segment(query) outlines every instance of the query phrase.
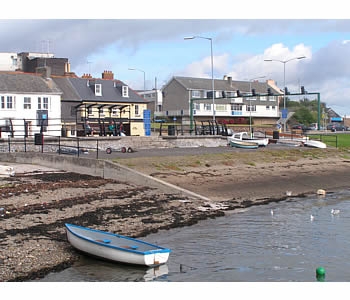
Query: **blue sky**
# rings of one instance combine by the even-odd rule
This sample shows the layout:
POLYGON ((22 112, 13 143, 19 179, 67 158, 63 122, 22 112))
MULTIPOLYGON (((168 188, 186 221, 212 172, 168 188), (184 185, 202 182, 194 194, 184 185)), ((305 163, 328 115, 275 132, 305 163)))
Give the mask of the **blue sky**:
MULTIPOLYGON (((7 3, 0 14, 0 52, 22 52, 26 51, 51 52, 57 57, 67 57, 71 64, 71 70, 79 76, 89 72, 95 77, 100 77, 103 70, 112 70, 116 78, 125 82, 135 89, 143 89, 143 73, 146 77, 146 88, 162 87, 173 76, 187 76, 211 78, 211 62, 210 41, 205 39, 183 40, 187 36, 212 37, 214 64, 214 77, 220 79, 225 75, 231 76, 236 80, 245 80, 263 76, 276 81, 279 87, 283 89, 283 63, 277 61, 265 62, 264 58, 284 61, 300 56, 307 56, 301 60, 292 60, 286 63, 286 85, 291 92, 298 93, 302 84, 308 92, 321 92, 321 100, 341 115, 350 115, 350 41, 350 21, 345 14, 347 10, 344 3, 335 1, 328 7, 317 6, 317 15, 311 15, 315 10, 313 3, 308 4, 298 0, 281 6, 281 1, 253 1, 237 5, 230 2, 221 1, 217 3, 200 1, 176 2, 152 1, 139 1, 116 3, 116 1, 61 1, 58 9, 46 9, 47 1, 33 1, 30 6, 23 3, 24 11, 14 10, 7 3), (29 7, 35 9, 34 14, 28 14, 29 7), (130 71, 129 68, 135 68, 141 71, 130 71)), ((21 7, 20 1, 16 7, 21 7)))

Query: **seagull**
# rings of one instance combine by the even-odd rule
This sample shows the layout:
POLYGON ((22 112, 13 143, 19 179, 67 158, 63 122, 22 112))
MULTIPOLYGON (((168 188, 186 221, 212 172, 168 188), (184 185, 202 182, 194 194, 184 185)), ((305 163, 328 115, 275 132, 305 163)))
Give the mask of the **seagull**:
POLYGON ((274 212, 271 208, 270 212, 273 217, 274 212))
POLYGON ((331 212, 331 214, 335 215, 340 213, 340 210, 338 209, 332 209, 331 212))
POLYGON ((311 213, 310 218, 310 220, 313 221, 314 219, 314 217, 311 213))

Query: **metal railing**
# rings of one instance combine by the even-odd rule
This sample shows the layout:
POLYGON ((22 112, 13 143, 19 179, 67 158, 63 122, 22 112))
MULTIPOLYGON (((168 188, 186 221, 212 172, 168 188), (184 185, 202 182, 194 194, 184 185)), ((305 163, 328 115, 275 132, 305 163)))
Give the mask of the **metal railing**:
POLYGON ((84 154, 89 153, 89 150, 96 153, 96 159, 100 158, 99 157, 99 153, 101 150, 99 146, 99 140, 97 139, 89 138, 89 143, 83 142, 87 139, 76 137, 68 137, 62 138, 59 136, 50 136, 39 134, 35 134, 34 138, 32 137, 18 137, 14 138, 9 136, 7 139, 0 140, 0 152, 32 152, 53 153, 79 156, 84 154), (90 146, 91 144, 95 144, 94 147, 90 146))

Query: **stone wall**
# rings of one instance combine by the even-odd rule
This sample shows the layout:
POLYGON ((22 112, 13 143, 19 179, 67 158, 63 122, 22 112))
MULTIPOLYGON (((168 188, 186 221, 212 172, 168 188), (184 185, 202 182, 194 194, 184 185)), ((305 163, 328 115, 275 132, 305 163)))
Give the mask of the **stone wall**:
POLYGON ((73 149, 82 148, 86 148, 90 151, 104 151, 109 147, 115 149, 119 149, 122 147, 131 148, 135 150, 140 149, 167 148, 203 147, 210 147, 227 146, 227 138, 223 136, 127 136, 123 137, 92 137, 70 138, 48 137, 44 137, 44 145, 35 145, 33 137, 25 140, 21 139, 0 139, 0 152, 42 152, 46 153, 51 152, 56 152, 60 148, 65 147, 73 149))

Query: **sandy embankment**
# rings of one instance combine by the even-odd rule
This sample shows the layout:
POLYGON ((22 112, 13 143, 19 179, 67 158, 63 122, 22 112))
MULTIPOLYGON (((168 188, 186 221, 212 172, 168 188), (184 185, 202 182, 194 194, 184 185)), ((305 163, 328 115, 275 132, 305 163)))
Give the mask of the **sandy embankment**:
POLYGON ((1 251, 0 256, 0 281, 20 281, 34 279, 44 275, 51 271, 66 268, 79 258, 79 254, 67 243, 64 230, 64 223, 74 223, 135 237, 141 237, 158 230, 190 225, 209 217, 222 216, 225 211, 275 201, 282 201, 287 198, 286 192, 290 191, 293 196, 315 193, 319 188, 329 191, 348 188, 350 176, 349 167, 349 154, 335 149, 305 149, 271 150, 267 149, 255 151, 184 156, 143 157, 118 159, 118 162, 136 170, 210 198, 210 201, 161 192, 156 189, 124 182, 120 182, 71 173, 61 172, 38 166, 15 165, 16 176, 12 178, 2 178, 0 182, 0 208, 4 208, 0 220, 1 225, 0 234, 1 251))

